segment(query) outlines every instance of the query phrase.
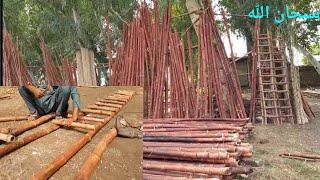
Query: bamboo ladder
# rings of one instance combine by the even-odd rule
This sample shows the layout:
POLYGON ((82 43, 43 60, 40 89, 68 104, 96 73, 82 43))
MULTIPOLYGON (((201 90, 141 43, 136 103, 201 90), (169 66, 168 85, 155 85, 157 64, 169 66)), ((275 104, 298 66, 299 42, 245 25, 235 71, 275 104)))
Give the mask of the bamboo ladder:
POLYGON ((262 124, 267 124, 269 119, 276 124, 281 124, 284 120, 288 120, 293 121, 292 108, 290 101, 288 79, 287 62, 285 58, 284 50, 284 46, 279 48, 277 45, 282 40, 277 38, 273 39, 272 35, 270 31, 268 31, 267 34, 259 34, 258 37, 258 67, 259 87, 261 108, 262 120, 262 124))

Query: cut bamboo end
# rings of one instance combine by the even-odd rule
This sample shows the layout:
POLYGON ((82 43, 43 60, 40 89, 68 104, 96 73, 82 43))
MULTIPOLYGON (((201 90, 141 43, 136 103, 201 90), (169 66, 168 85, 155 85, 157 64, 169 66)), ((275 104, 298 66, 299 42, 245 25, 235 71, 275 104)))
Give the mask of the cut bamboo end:
POLYGON ((11 142, 15 140, 15 137, 13 135, 0 133, 0 140, 7 142, 11 142))
POLYGON ((45 129, 43 129, 32 134, 14 142, 12 142, 2 147, 0 147, 0 158, 1 158, 5 155, 10 153, 19 148, 25 145, 42 137, 60 128, 58 127, 60 126, 54 125, 51 126, 45 129))
MULTIPOLYGON (((93 125, 80 123, 74 122, 72 123, 68 126, 75 128, 80 128, 90 130, 94 130, 97 128, 93 125)), ((57 125, 63 126, 67 126, 66 122, 64 121, 66 120, 52 120, 52 124, 53 123, 57 125)))

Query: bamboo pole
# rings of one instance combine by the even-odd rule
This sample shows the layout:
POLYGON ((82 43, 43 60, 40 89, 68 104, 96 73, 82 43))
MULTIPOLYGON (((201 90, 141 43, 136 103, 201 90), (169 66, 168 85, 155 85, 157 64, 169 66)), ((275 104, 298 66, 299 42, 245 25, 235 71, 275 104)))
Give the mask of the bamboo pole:
POLYGON ((90 113, 95 114, 106 115, 111 116, 115 113, 114 112, 108 111, 99 110, 85 109, 80 110, 85 113, 90 113))
POLYGON ((163 161, 145 160, 144 160, 143 164, 143 168, 146 169, 150 170, 171 171, 190 172, 195 173, 200 173, 212 175, 231 175, 231 169, 228 167, 216 167, 202 164, 204 165, 200 166, 192 163, 175 163, 163 161))
POLYGON ((15 140, 15 137, 10 134, 6 134, 0 133, 0 140, 7 142, 11 142, 15 140))
POLYGON ((103 106, 116 108, 120 108, 123 106, 119 104, 106 103, 100 102, 95 102, 95 105, 99 106, 103 106))
POLYGON ((12 96, 9 94, 5 95, 0 96, 0 99, 10 98, 12 96))
POLYGON ((15 121, 21 121, 26 120, 29 118, 26 116, 12 116, 8 117, 0 117, 0 122, 15 121))
POLYGON ((98 110, 111 111, 115 112, 120 108, 106 107, 95 105, 91 105, 87 107, 90 109, 94 109, 98 110))
POLYGON ((169 157, 170 157, 189 158, 193 160, 200 159, 205 159, 216 160, 227 159, 229 158, 229 154, 226 152, 186 152, 165 150, 151 149, 153 150, 147 149, 146 150, 145 148, 144 153, 147 157, 150 155, 159 155, 169 157))
POLYGON ((104 122, 104 119, 98 118, 88 116, 84 116, 78 119, 81 120, 90 121, 99 122, 104 122))
POLYGON ((106 117, 105 122, 103 123, 99 123, 94 131, 90 131, 81 138, 80 139, 80 140, 75 143, 67 150, 59 156, 53 161, 49 164, 36 173, 32 178, 34 180, 39 180, 48 179, 59 169, 65 164, 66 164, 68 160, 74 156, 77 152, 85 146, 100 129, 112 119, 112 117, 106 117))
POLYGON ((26 131, 36 127, 42 124, 47 122, 55 117, 55 114, 51 113, 52 114, 49 114, 42 116, 39 118, 33 121, 29 121, 23 124, 19 127, 15 129, 14 128, 11 132, 12 135, 17 136, 25 132, 26 131))
MULTIPOLYGON (((95 125, 85 124, 76 122, 72 122, 69 126, 75 128, 80 128, 90 130, 95 130, 96 126, 95 128, 95 125)), ((63 126, 67 126, 67 124, 62 120, 52 120, 52 123, 58 125, 63 126)))
POLYGON ((87 158, 77 175, 73 178, 76 180, 88 180, 92 174, 94 170, 97 166, 101 157, 107 146, 116 136, 117 134, 117 130, 113 128, 114 129, 109 130, 107 133, 101 140, 94 150, 87 158))
POLYGON ((282 156, 288 156, 292 157, 290 156, 295 157, 293 156, 297 157, 308 158, 315 159, 319 159, 320 161, 320 156, 319 154, 305 153, 297 152, 293 152, 295 153, 283 153, 279 155, 282 156))
POLYGON ((5 155, 10 153, 19 148, 25 145, 42 137, 49 134, 54 131, 60 128, 56 125, 51 125, 50 127, 43 129, 40 130, 30 135, 16 141, 15 141, 3 146, 4 147, 0 147, 0 158, 1 158, 5 155))

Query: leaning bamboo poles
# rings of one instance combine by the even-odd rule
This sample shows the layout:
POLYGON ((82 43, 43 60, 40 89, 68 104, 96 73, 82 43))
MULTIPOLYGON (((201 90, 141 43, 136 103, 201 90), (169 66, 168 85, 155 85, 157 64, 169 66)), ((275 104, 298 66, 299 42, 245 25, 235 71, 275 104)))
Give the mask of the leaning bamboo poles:
POLYGON ((48 83, 51 85, 62 85, 64 84, 61 76, 60 71, 59 71, 54 63, 53 59, 47 48, 43 38, 41 36, 40 39, 40 50, 41 48, 44 63, 44 67, 46 76, 47 83, 48 83))
POLYGON ((172 33, 170 27, 171 7, 169 5, 161 20, 158 15, 158 2, 155 0, 152 14, 147 6, 144 2, 139 9, 139 15, 126 28, 123 34, 121 46, 118 48, 117 57, 112 70, 111 82, 117 85, 129 85, 138 76, 140 72, 131 73, 132 70, 143 71, 145 79, 144 87, 145 89, 145 116, 151 118, 204 117, 239 118, 246 118, 246 114, 242 97, 241 89, 237 75, 234 62, 229 60, 227 56, 220 37, 220 33, 214 20, 213 10, 210 8, 205 9, 200 16, 199 22, 198 43, 198 66, 197 81, 194 80, 194 71, 192 53, 190 32, 188 30, 188 53, 185 52, 184 43, 177 33, 172 33), (189 57, 189 72, 187 71, 186 58, 187 53, 189 57), (142 64, 142 68, 135 68, 136 64, 142 64), (188 73, 192 74, 189 81, 188 73), (141 41, 139 45, 137 38, 141 41))
POLYGON ((231 119, 197 118, 188 119, 188 118, 171 118, 167 119, 145 119, 143 127, 144 131, 143 145, 144 165, 144 177, 155 175, 164 176, 164 172, 168 177, 174 176, 196 178, 217 178, 221 179, 239 174, 247 174, 251 172, 251 168, 238 165, 238 161, 243 158, 252 156, 252 145, 241 142, 251 133, 253 126, 248 121, 248 119, 231 121, 231 119))
MULTIPOLYGON (((63 153, 56 158, 56 159, 36 173, 33 177, 32 179, 47 179, 49 178, 70 159, 81 149, 98 133, 100 129, 101 129, 113 118, 115 114, 121 110, 126 104, 135 94, 135 92, 129 91, 119 91, 115 93, 122 97, 128 99, 122 107, 118 109, 118 111, 112 113, 112 114, 105 117, 103 122, 98 122, 97 121, 95 130, 92 130, 87 133, 63 153)), ((99 112, 94 112, 92 113, 97 114, 104 115, 99 112)))
POLYGON ((3 32, 3 81, 5 86, 12 86, 23 85, 26 81, 31 82, 31 78, 27 70, 26 66, 24 62, 23 57, 19 51, 19 47, 18 42, 14 43, 12 39, 8 31, 7 31, 5 26, 4 25, 3 32))
MULTIPOLYGON (((146 44, 143 37, 143 30, 139 21, 135 19, 133 22, 128 25, 124 31, 122 39, 123 43, 123 46, 119 47, 118 46, 117 57, 113 64, 112 62, 112 67, 110 81, 110 85, 117 86, 143 86, 144 82, 144 65, 146 54, 146 44)), ((109 59, 111 63, 111 58, 109 58, 109 59)), ((110 55, 110 53, 107 54, 110 55)))
POLYGON ((89 178, 92 174, 94 170, 97 166, 101 157, 107 146, 116 136, 117 134, 117 130, 113 128, 114 129, 109 130, 108 132, 101 140, 92 153, 88 156, 86 160, 82 166, 79 172, 74 178, 75 179, 84 180, 89 179, 89 178))
POLYGON ((76 78, 77 79, 75 75, 76 73, 75 74, 75 69, 72 65, 67 58, 64 58, 62 62, 62 69, 63 73, 62 73, 64 77, 65 81, 64 85, 65 84, 67 85, 76 86, 77 84, 76 78))

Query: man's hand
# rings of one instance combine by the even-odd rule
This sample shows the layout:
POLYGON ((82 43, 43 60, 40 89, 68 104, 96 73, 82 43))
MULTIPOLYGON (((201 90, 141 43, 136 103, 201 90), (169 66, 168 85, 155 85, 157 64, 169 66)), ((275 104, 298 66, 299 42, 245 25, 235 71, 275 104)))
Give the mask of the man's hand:
POLYGON ((44 91, 38 88, 35 88, 33 91, 34 96, 38 99, 44 96, 44 91))
POLYGON ((44 91, 36 87, 32 84, 29 82, 28 81, 25 85, 26 88, 33 93, 34 96, 38 99, 44 96, 44 91))
POLYGON ((72 126, 70 125, 74 122, 73 118, 68 118, 68 119, 64 121, 65 126, 70 127, 68 126, 72 126))

